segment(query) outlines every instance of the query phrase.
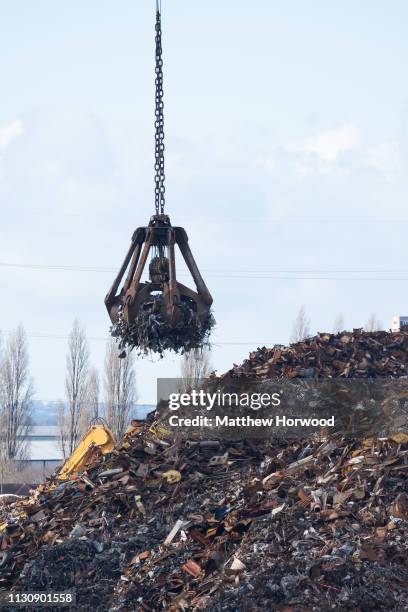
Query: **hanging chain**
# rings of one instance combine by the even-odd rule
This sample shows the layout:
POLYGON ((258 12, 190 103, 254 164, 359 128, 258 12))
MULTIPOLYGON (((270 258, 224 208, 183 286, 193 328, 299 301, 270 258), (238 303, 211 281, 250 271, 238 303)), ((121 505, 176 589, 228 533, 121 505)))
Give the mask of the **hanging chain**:
POLYGON ((155 29, 156 33, 155 40, 156 45, 155 58, 156 62, 155 67, 155 159, 155 204, 156 214, 163 214, 165 202, 165 187, 164 183, 165 179, 164 162, 164 116, 163 111, 164 107, 163 100, 162 44, 161 17, 159 1, 157 2, 156 21, 155 29))

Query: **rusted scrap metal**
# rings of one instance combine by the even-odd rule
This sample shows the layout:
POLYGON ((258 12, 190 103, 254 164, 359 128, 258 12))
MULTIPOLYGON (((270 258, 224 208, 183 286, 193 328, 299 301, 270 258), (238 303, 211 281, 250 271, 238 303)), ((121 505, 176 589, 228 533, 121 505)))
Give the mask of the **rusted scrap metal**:
POLYGON ((129 250, 114 282, 105 299, 105 303, 112 323, 111 333, 118 341, 121 354, 128 348, 134 348, 142 353, 152 352, 161 354, 167 350, 182 352, 201 347, 207 342, 214 320, 211 310, 212 298, 200 273, 189 246, 187 234, 183 228, 171 226, 169 216, 162 214, 152 216, 148 227, 140 227, 134 232, 129 250), (177 245, 196 286, 195 291, 177 281, 175 249, 177 245), (149 266, 149 280, 141 281, 150 253, 152 257, 149 266))
POLYGON ((6 506, 11 504, 17 501, 22 498, 22 496, 13 494, 0 494, 0 506, 6 506))
POLYGON ((341 437, 290 441, 265 440, 256 444, 247 441, 219 442, 219 456, 228 456, 228 463, 209 464, 215 448, 178 438, 171 441, 172 453, 165 453, 148 425, 125 438, 127 444, 91 465, 85 475, 57 487, 51 478, 32 495, 0 510, 0 589, 33 590, 76 590, 78 610, 217 610, 221 611, 273 609, 403 609, 408 599, 408 521, 406 476, 408 463, 408 441, 390 439, 357 441, 341 437), (172 470, 177 471, 177 481, 162 476, 172 470))
POLYGON ((356 329, 351 332, 341 332, 336 334, 320 333, 315 336, 287 346, 277 345, 271 348, 262 347, 250 353, 249 357, 240 365, 236 365, 223 376, 226 378, 243 378, 255 380, 262 380, 274 377, 293 378, 350 378, 399 377, 408 375, 408 331, 394 332, 379 331, 375 332, 366 332, 361 329, 356 329))
POLYGON ((177 353, 184 353, 207 344, 210 332, 214 324, 213 314, 209 313, 207 318, 201 324, 194 309, 187 303, 181 303, 179 307, 179 313, 181 317, 174 325, 170 325, 161 315, 163 298, 159 296, 152 299, 147 310, 141 309, 132 324, 128 324, 123 317, 123 309, 119 311, 117 323, 111 327, 111 335, 118 339, 118 346, 119 354, 125 356, 127 348, 135 348, 139 353, 146 354, 150 352, 157 353, 161 355, 167 350, 171 350, 177 353))

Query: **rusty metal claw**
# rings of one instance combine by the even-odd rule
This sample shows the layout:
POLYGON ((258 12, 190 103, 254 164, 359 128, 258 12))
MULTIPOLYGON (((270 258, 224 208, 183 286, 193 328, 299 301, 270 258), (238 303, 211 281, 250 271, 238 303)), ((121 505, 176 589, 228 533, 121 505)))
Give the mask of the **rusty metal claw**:
POLYGON ((132 241, 123 263, 105 299, 105 304, 113 325, 117 325, 120 315, 128 326, 134 325, 141 311, 147 316, 163 322, 172 330, 185 319, 186 306, 199 323, 203 325, 208 319, 212 302, 212 298, 199 271, 189 246, 186 231, 180 227, 172 227, 169 217, 164 214, 157 214, 151 217, 148 227, 139 227, 133 234, 132 241), (177 281, 176 276, 175 245, 177 245, 195 283, 195 291, 177 281), (142 282, 142 277, 151 250, 153 254, 148 267, 149 279, 142 282))

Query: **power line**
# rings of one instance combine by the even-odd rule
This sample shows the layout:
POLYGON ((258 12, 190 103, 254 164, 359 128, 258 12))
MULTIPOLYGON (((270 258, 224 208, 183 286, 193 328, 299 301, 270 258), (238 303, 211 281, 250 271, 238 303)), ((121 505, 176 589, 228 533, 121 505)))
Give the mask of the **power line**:
MULTIPOLYGON (((264 224, 269 223, 278 225, 287 224, 301 225, 304 224, 365 224, 385 224, 383 223, 395 224, 408 223, 408 219, 398 219, 394 218, 374 219, 365 218, 359 219, 332 219, 328 218, 318 219, 309 218, 305 219, 298 218, 294 219, 254 217, 247 217, 221 218, 209 215, 205 217, 189 217, 184 216, 183 219, 189 221, 201 221, 210 222, 215 224, 226 223, 241 223, 245 224, 250 223, 264 224)), ((85 212, 51 211, 13 210, 9 210, 0 210, 0 215, 11 216, 43 216, 58 217, 62 216, 88 218, 91 220, 95 220, 94 214, 85 212)), ((115 212, 102 212, 99 216, 110 217, 114 217, 115 212)))
POLYGON ((25 269, 44 270, 66 271, 85 272, 99 272, 110 273, 118 271, 113 268, 108 268, 92 266, 78 266, 56 265, 34 264, 13 263, 7 262, 0 262, 0 267, 12 267, 25 269))
POLYGON ((337 277, 319 276, 315 277, 311 276, 254 276, 235 275, 237 276, 229 275, 207 275, 208 278, 250 279, 253 280, 261 279, 278 280, 304 280, 337 281, 408 281, 408 277, 387 277, 389 278, 381 277, 337 277))
MULTIPOLYGON (((408 278, 402 277, 366 277, 344 276, 326 276, 336 274, 395 274, 408 273, 407 270, 388 269, 374 270, 282 270, 234 270, 216 271, 205 268, 201 270, 211 278, 252 279, 293 280, 335 280, 344 281, 348 280, 365 281, 407 281, 408 278), (327 275, 325 276, 298 276, 310 274, 327 275), (292 276, 281 276, 284 274, 289 274, 292 276)), ((21 269, 82 272, 95 273, 116 273, 118 269, 114 268, 91 266, 56 265, 40 264, 31 264, 8 262, 0 262, 0 267, 5 267, 21 269)), ((188 275, 188 272, 181 271, 179 275, 188 275)))
MULTIPOLYGON (((27 338, 42 339, 55 339, 68 340, 69 335, 65 334, 36 333, 27 333, 27 338)), ((215 341, 210 344, 214 346, 234 345, 239 346, 239 345, 246 346, 268 346, 274 343, 266 344, 265 341, 259 342, 223 342, 215 341)), ((103 337, 87 336, 87 340, 92 341, 108 341, 110 336, 103 337)), ((9 335, 15 332, 8 330, 0 330, 0 331, 6 335, 9 335)))

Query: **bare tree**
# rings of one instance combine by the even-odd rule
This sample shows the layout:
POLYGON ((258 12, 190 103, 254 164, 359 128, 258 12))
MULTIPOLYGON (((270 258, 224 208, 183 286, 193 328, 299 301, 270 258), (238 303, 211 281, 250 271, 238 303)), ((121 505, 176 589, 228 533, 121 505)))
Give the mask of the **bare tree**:
POLYGON ((89 350, 87 341, 85 331, 78 319, 75 319, 68 341, 68 350, 66 362, 66 373, 65 386, 67 402, 67 412, 65 421, 67 440, 66 445, 68 454, 71 454, 75 448, 81 435, 81 418, 87 398, 87 390, 89 359, 89 350))
POLYGON ((193 349, 187 353, 184 353, 181 364, 181 376, 183 383, 183 391, 189 391, 197 387, 202 379, 206 378, 210 373, 212 369, 210 361, 210 352, 208 347, 193 349))
POLYGON ((0 447, 0 494, 3 494, 3 485, 10 481, 10 476, 13 470, 13 461, 7 457, 7 451, 5 441, 5 437, 3 437, 3 429, 1 429, 2 437, 0 447))
POLYGON ((100 415, 100 380, 99 373, 97 368, 93 367, 90 372, 89 376, 88 385, 88 399, 87 403, 88 405, 89 419, 92 420, 97 419, 100 415))
POLYGON ((10 335, 0 362, 0 411, 1 453, 3 461, 13 461, 25 459, 26 449, 26 438, 30 425, 30 412, 33 393, 33 384, 29 371, 29 360, 26 336, 23 326, 19 325, 17 329, 10 335))
POLYGON ((297 342, 303 340, 309 336, 310 336, 310 320, 307 315, 305 307, 302 305, 300 309, 293 325, 291 337, 291 342, 297 342))
POLYGON ((382 324, 375 313, 372 313, 369 317, 364 327, 365 331, 370 332, 378 331, 382 329, 382 324))
POLYGON ((123 358, 118 357, 117 347, 114 339, 112 337, 108 342, 105 356, 104 373, 105 398, 107 409, 107 419, 110 427, 117 438, 121 437, 125 431, 129 420, 129 415, 132 407, 136 401, 136 379, 134 367, 134 354, 130 352, 123 358))
POLYGON ((99 411, 100 411, 99 400, 100 387, 99 380, 99 374, 96 368, 92 368, 89 373, 87 380, 87 396, 82 408, 79 420, 78 430, 81 437, 88 431, 92 422, 100 416, 99 411))
POLYGON ((67 408, 64 402, 62 400, 57 403, 56 409, 57 417, 58 435, 58 444, 64 458, 65 459, 69 456, 68 447, 68 442, 69 438, 68 431, 68 420, 67 416, 68 412, 67 408))
POLYGON ((344 331, 344 317, 342 312, 338 313, 335 319, 333 326, 333 331, 334 333, 338 333, 342 331, 344 331))

